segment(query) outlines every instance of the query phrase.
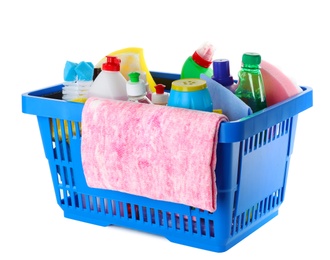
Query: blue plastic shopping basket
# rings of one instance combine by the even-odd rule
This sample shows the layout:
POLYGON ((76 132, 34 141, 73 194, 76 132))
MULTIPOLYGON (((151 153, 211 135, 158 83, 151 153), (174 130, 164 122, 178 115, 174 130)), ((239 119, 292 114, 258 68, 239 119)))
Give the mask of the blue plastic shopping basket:
MULTIPOLYGON (((38 122, 45 154, 48 160, 57 203, 62 208, 65 217, 103 226, 117 225, 160 235, 173 242, 216 252, 223 252, 229 249, 277 215, 279 208, 284 201, 290 158, 293 150, 298 114, 312 106, 312 89, 308 87, 301 87, 303 91, 298 95, 237 121, 223 122, 220 129, 217 150, 217 158, 216 177, 218 193, 217 198, 217 210, 212 213, 185 205, 164 201, 158 201, 117 191, 91 188, 87 186, 82 167, 80 150, 81 140, 81 119, 83 104, 61 100, 62 84, 22 94, 22 113, 36 115, 38 122)), ((159 72, 152 72, 155 81, 170 86, 170 82, 179 78, 179 75, 159 72)))

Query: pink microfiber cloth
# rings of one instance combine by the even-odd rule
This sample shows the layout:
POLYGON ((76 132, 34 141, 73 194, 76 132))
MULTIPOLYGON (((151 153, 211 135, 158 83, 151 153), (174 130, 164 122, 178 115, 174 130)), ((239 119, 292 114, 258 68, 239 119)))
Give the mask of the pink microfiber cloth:
POLYGON ((82 134, 81 151, 83 168, 87 183, 89 187, 114 190, 120 191, 153 199, 180 203, 213 212, 216 208, 216 196, 217 192, 215 179, 216 151, 220 123, 228 120, 226 116, 221 114, 164 106, 91 97, 85 103, 82 115, 82 134))
POLYGON ((260 67, 264 83, 266 98, 267 106, 270 106, 287 99, 303 91, 299 86, 298 86, 286 75, 278 68, 272 64, 264 60, 262 60, 260 67))

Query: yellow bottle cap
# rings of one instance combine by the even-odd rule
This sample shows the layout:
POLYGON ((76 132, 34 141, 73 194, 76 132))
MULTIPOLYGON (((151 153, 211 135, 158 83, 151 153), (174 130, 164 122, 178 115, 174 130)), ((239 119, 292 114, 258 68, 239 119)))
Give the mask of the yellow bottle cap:
POLYGON ((207 87, 206 82, 205 80, 194 78, 187 78, 185 79, 181 79, 173 81, 172 84, 171 89, 179 91, 190 92, 201 90, 205 89, 207 87))

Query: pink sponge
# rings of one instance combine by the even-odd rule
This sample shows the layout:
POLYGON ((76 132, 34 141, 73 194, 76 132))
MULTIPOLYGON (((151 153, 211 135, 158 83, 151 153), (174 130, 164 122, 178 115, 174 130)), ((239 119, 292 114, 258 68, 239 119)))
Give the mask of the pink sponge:
POLYGON ((303 90, 298 86, 280 70, 278 68, 266 61, 262 60, 260 67, 263 78, 266 96, 267 106, 270 106, 282 101, 299 93, 303 90))

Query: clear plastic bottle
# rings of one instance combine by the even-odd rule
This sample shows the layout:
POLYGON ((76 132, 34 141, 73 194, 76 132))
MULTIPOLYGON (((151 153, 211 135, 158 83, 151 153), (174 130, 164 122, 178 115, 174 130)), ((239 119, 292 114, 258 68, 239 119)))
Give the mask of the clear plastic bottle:
POLYGON ((192 78, 200 78, 200 74, 204 74, 210 77, 212 77, 213 73, 213 69, 209 66, 212 64, 212 61, 215 49, 213 45, 208 42, 204 42, 193 54, 193 55, 188 57, 183 65, 181 72, 181 79, 192 78))
POLYGON ((142 103, 152 104, 152 103, 147 96, 147 94, 146 83, 141 79, 140 78, 140 73, 138 72, 131 72, 127 75, 129 76, 129 80, 127 81, 126 86, 128 96, 128 100, 130 101, 142 103))
POLYGON ((122 61, 115 56, 107 56, 107 61, 102 64, 102 70, 95 79, 89 90, 88 97, 93 97, 91 96, 97 97, 113 99, 122 100, 128 100, 128 97, 126 89, 126 85, 127 81, 120 71, 120 62, 122 61))
POLYGON ((256 112, 263 109, 267 107, 266 100, 265 90, 262 75, 260 70, 261 56, 257 53, 251 52, 247 52, 243 54, 242 59, 241 69, 238 74, 238 85, 235 94, 238 97, 244 102, 251 108, 253 112, 256 112))

